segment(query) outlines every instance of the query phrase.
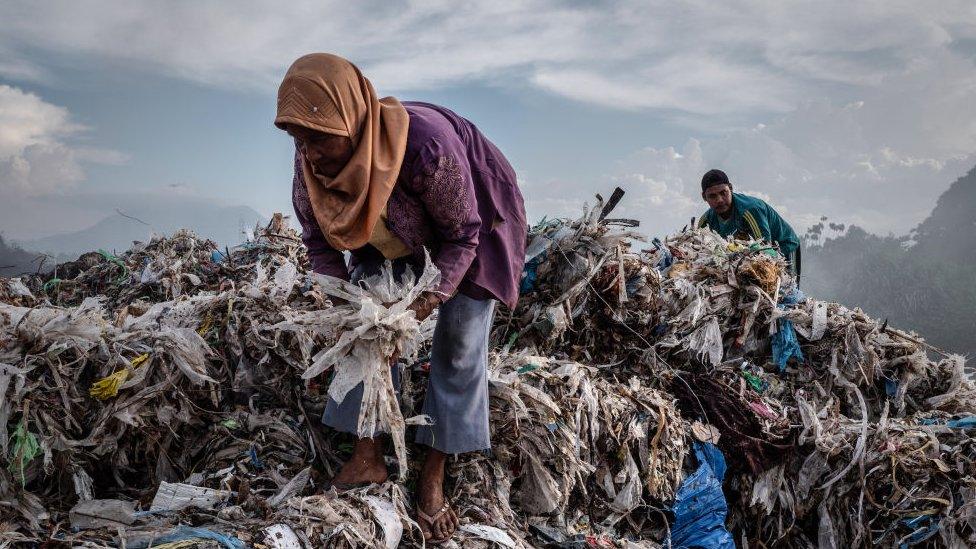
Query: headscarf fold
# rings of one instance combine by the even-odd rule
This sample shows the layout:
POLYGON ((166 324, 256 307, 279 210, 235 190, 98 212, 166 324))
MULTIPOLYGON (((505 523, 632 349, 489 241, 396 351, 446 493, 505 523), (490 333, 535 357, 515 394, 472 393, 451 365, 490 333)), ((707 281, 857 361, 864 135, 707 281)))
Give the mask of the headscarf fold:
POLYGON ((302 154, 301 162, 309 197, 316 220, 328 242, 337 250, 359 249, 369 241, 391 194, 399 173, 405 151, 409 121, 408 113, 395 97, 378 99, 373 86, 351 62, 332 54, 316 53, 301 57, 289 68, 279 88, 275 125, 284 130, 286 124, 293 124, 325 133, 350 137, 355 150, 349 162, 335 178, 329 178, 316 173, 307 159, 302 154))

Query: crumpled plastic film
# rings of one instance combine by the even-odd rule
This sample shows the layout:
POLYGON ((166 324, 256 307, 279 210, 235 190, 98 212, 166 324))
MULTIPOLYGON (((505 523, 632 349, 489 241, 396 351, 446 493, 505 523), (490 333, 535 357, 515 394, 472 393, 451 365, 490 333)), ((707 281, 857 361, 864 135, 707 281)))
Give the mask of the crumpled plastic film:
MULTIPOLYGON (((654 547, 727 531, 737 543, 803 548, 820 543, 854 547, 924 544, 949 547, 976 546, 976 446, 973 426, 976 392, 965 358, 932 346, 919 335, 871 318, 855 308, 800 295, 782 257, 766 243, 726 239, 706 229, 688 229, 645 244, 631 220, 611 217, 619 192, 572 219, 549 219, 531 228, 524 291, 515 310, 499 310, 492 329, 488 379, 491 450, 449 460, 447 491, 462 524, 449 547, 654 547), (721 487, 727 507, 710 498, 706 521, 675 520, 686 488, 709 457, 689 457, 695 447, 719 451, 727 464, 721 487), (785 322, 793 325, 792 350, 801 352, 781 370, 774 347, 785 322)), ((420 547, 420 532, 410 515, 420 460, 404 458, 423 451, 408 442, 397 451, 398 481, 338 494, 322 488, 349 453, 349 440, 320 424, 329 394, 341 396, 356 379, 374 379, 360 425, 375 432, 393 417, 418 419, 429 370, 429 323, 418 326, 404 308, 432 279, 380 280, 354 287, 313 277, 299 235, 278 215, 243 245, 225 250, 184 230, 113 254, 91 252, 50 272, 0 280, 0 404, 0 544, 136 546, 190 525, 254 547, 420 547), (392 394, 385 357, 399 349, 400 393, 392 394), (175 490, 183 496, 178 510, 153 511, 148 503, 175 490)))
POLYGON ((736 546, 724 523, 729 509, 722 488, 726 469, 724 457, 721 452, 714 444, 698 442, 694 444, 694 453, 699 464, 698 469, 684 480, 678 490, 673 508, 675 520, 671 530, 671 543, 674 548, 708 547, 713 548, 732 549, 736 546))

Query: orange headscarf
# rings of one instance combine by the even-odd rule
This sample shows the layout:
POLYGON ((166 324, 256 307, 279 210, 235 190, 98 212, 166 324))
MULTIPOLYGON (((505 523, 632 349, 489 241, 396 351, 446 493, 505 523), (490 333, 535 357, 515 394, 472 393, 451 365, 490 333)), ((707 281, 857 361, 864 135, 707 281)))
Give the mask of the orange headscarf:
POLYGON ((307 159, 302 158, 302 167, 311 204, 317 222, 330 245, 339 250, 357 249, 369 242, 375 226, 379 223, 398 176, 405 151, 409 120, 407 112, 397 99, 390 97, 378 99, 373 86, 352 63, 338 56, 322 53, 304 55, 292 64, 279 88, 275 125, 283 129, 285 124, 294 124, 325 133, 351 137, 355 151, 349 162, 335 178, 329 178, 315 173, 307 159))

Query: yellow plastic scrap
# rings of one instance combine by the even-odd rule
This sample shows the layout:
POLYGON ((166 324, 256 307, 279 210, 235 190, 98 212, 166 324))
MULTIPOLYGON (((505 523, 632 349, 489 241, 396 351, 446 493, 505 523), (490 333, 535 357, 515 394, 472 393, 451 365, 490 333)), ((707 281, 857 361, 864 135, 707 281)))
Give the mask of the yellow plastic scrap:
POLYGON ((209 331, 212 326, 213 322, 213 317, 209 312, 196 332, 202 337, 209 331))
POLYGON ((147 352, 131 360, 129 368, 118 370, 108 376, 93 383, 89 391, 90 396, 99 400, 104 400, 116 396, 120 388, 129 377, 130 371, 144 363, 150 356, 147 352))

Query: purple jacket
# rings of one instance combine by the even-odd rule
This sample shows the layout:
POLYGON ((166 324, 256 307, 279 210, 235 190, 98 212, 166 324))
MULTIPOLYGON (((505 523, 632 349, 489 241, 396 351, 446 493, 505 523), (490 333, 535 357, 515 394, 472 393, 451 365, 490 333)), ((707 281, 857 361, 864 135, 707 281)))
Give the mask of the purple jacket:
MULTIPOLYGON (((514 171, 501 152, 470 122, 446 108, 419 102, 404 102, 410 121, 405 156, 392 194, 387 205, 387 227, 412 250, 415 259, 423 259, 425 245, 443 276, 438 291, 449 296, 458 291, 476 299, 495 298, 511 307, 515 305, 524 262, 527 227, 523 201, 514 171)), ((303 239, 315 272, 349 280, 349 270, 341 253, 330 246, 318 226, 311 208, 296 149, 293 185, 293 205, 303 229, 303 239)), ((353 264, 379 251, 367 245, 351 252, 353 264)))

